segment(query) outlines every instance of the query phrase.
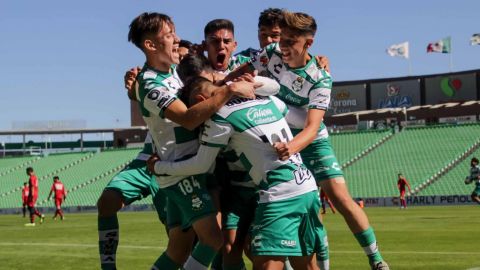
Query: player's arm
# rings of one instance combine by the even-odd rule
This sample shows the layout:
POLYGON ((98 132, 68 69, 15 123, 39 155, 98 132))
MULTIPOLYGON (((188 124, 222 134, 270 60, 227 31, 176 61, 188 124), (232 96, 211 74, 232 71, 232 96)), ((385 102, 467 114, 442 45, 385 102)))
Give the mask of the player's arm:
POLYGON ((49 193, 47 200, 50 200, 50 198, 52 194, 54 191, 54 185, 52 185, 52 186, 49 193))
POLYGON ((33 199, 34 195, 33 197, 33 186, 31 178, 29 179, 29 183, 28 188, 29 186, 29 191, 28 200, 29 200, 33 199))
POLYGON ((291 141, 278 143, 274 145, 281 160, 287 160, 290 156, 295 154, 299 152, 311 144, 316 137, 321 124, 323 120, 325 114, 325 110, 317 109, 309 109, 307 113, 307 117, 305 123, 304 129, 294 137, 291 141))
POLYGON ((411 187, 408 181, 405 179, 406 184, 409 190, 410 193, 411 191, 411 187))
POLYGON ((294 137, 290 142, 284 143, 280 143, 274 144, 280 159, 285 160, 289 158, 290 156, 299 152, 305 148, 316 138, 319 129, 324 118, 325 113, 329 106, 332 82, 330 76, 323 71, 324 79, 316 83, 309 93, 309 101, 307 114, 303 130, 294 137))
POLYGON ((255 89, 255 84, 244 81, 240 81, 219 87, 214 93, 212 97, 196 104, 188 109, 181 100, 176 100, 169 105, 165 110, 165 117, 188 129, 193 130, 212 116, 217 111, 229 100, 235 95, 251 98, 255 97, 254 91, 255 89))
POLYGON ((209 120, 205 124, 201 140, 201 144, 196 155, 187 160, 176 162, 155 161, 155 164, 150 164, 149 170, 153 170, 154 174, 182 175, 193 175, 207 172, 214 162, 221 148, 226 146, 233 131, 233 128, 227 123, 219 123, 209 120))

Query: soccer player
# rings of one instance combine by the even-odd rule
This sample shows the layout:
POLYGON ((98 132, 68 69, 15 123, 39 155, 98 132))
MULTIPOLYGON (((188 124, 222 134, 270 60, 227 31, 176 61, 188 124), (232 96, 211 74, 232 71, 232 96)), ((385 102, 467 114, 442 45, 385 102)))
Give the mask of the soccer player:
POLYGON ((470 175, 466 177, 465 182, 467 184, 471 184, 469 183, 475 182, 475 188, 471 195, 472 200, 480 204, 480 173, 479 160, 475 157, 474 156, 471 160, 471 164, 470 175))
POLYGON ((35 226, 35 216, 38 216, 40 219, 40 224, 42 224, 44 220, 45 216, 38 211, 35 206, 36 202, 38 198, 38 180, 36 176, 32 167, 28 167, 26 170, 27 175, 29 176, 29 180, 28 184, 29 192, 27 200, 27 204, 30 214, 30 223, 26 223, 25 226, 35 226))
POLYGON ((325 205, 327 202, 333 214, 335 214, 335 209, 332 203, 325 192, 324 192, 322 188, 320 191, 320 197, 322 205, 322 210, 321 214, 326 214, 326 207, 325 205))
POLYGON ((283 159, 288 159, 292 154, 300 153, 305 161, 306 166, 314 173, 317 183, 326 193, 332 201, 336 209, 341 213, 352 232, 368 257, 371 268, 384 270, 389 269, 379 251, 375 235, 366 215, 363 211, 352 199, 347 188, 341 167, 336 158, 328 136, 328 131, 323 122, 324 115, 329 105, 332 81, 329 73, 317 67, 316 59, 308 53, 308 49, 313 45, 316 28, 316 23, 312 16, 302 13, 293 13, 285 11, 280 22, 281 34, 280 43, 270 44, 251 61, 249 70, 244 65, 230 75, 234 76, 252 69, 258 70, 259 74, 266 72, 281 84, 281 89, 277 96, 287 104, 289 112, 286 118, 295 136, 292 141, 279 143, 276 146, 279 156, 283 159))
POLYGON ((189 52, 193 44, 190 41, 186 40, 180 40, 179 45, 178 51, 179 55, 179 60, 181 61, 189 52))
POLYGON ((399 197, 400 201, 401 204, 400 209, 406 209, 407 207, 405 197, 406 188, 404 187, 408 187, 409 192, 411 192, 411 188, 409 183, 405 177, 400 173, 398 175, 397 185, 400 195, 399 197))
MULTIPOLYGON (((173 22, 167 15, 156 13, 143 13, 131 22, 128 39, 144 53, 146 58, 146 63, 138 77, 139 90, 129 95, 139 101, 143 117, 149 128, 156 150, 156 154, 163 160, 175 160, 185 158, 195 153, 198 146, 197 134, 191 131, 205 121, 226 103, 235 94, 248 97, 254 97, 254 84, 246 82, 236 82, 222 87, 209 99, 189 108, 177 97, 181 87, 181 83, 176 76, 172 65, 179 62, 178 48, 179 42, 173 22)), ((157 177, 160 188, 167 197, 167 225, 169 229, 169 242, 166 250, 153 265, 152 269, 177 269, 183 264, 184 269, 206 269, 222 244, 223 240, 214 214, 215 210, 210 195, 206 189, 205 174, 188 176, 161 176, 157 177), (190 246, 194 237, 195 232, 199 241, 189 257, 190 246)))
POLYGON ((60 180, 58 176, 54 176, 52 186, 48 196, 49 201, 52 194, 53 193, 54 194, 56 210, 55 214, 53 218, 55 220, 56 220, 58 214, 60 216, 61 220, 64 220, 64 217, 63 212, 61 208, 61 205, 66 198, 67 193, 63 183, 60 180))
POLYGON ((28 199, 29 194, 29 190, 28 183, 26 182, 24 182, 24 185, 22 189, 22 208, 23 216, 25 219, 26 215, 26 211, 28 199))
MULTIPOLYGON (((319 197, 315 181, 311 173, 303 164, 298 154, 284 161, 280 161, 273 146, 274 142, 290 140, 293 136, 283 116, 286 112, 286 106, 274 97, 259 97, 253 99, 237 98, 232 99, 209 120, 205 124, 201 139, 201 145, 196 155, 184 161, 174 162, 163 162, 156 156, 148 161, 149 168, 157 174, 180 175, 196 174, 206 172, 214 162, 217 155, 223 147, 230 145, 242 164, 247 168, 248 174, 259 190, 258 206, 254 218, 251 247, 254 258, 254 267, 260 269, 283 269, 284 259, 288 255, 292 264, 296 269, 315 269, 316 263, 313 254, 321 249, 320 244, 324 239, 324 229, 318 217, 320 205, 319 197)), ((188 86, 192 103, 208 99, 212 93, 211 82, 204 77, 199 77, 188 86)))
POLYGON ((151 136, 147 133, 143 148, 136 158, 132 161, 121 171, 112 178, 103 191, 97 203, 98 211, 99 255, 100 253, 101 268, 107 270, 116 269, 116 253, 119 241, 119 226, 117 212, 127 205, 151 195, 153 203, 158 215, 159 220, 165 225, 166 219, 166 214, 165 210, 166 204, 166 200, 165 195, 161 192, 154 176, 148 170, 146 166, 146 160, 154 153, 151 136))

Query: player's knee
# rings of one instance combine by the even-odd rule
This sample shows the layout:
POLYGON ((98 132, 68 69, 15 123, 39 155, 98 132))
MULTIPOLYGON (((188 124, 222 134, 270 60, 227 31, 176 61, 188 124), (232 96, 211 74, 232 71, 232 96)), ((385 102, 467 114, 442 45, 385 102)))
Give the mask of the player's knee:
POLYGON ((121 209, 123 205, 123 201, 121 197, 117 192, 109 190, 104 190, 101 195, 97 202, 97 204, 98 212, 99 216, 110 216, 114 215, 121 209))

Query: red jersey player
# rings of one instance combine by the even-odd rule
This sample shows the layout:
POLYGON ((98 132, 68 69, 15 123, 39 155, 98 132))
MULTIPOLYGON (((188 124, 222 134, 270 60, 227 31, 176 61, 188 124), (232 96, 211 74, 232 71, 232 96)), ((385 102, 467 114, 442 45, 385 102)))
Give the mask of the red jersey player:
POLYGON ((55 197, 55 201, 56 211, 54 216, 53 219, 56 220, 57 215, 60 215, 61 220, 65 219, 64 218, 62 209, 61 211, 61 206, 62 202, 66 199, 66 190, 63 183, 60 181, 58 176, 54 176, 53 181, 54 181, 51 188, 50 192, 48 196, 48 200, 49 200, 53 192, 55 197))
POLYGON ((26 215, 26 211, 28 199, 29 194, 29 190, 28 183, 26 182, 24 182, 24 185, 22 189, 22 206, 23 216, 25 219, 26 215))
POLYGON ((400 172, 398 175, 398 177, 397 186, 399 190, 400 194, 400 199, 401 205, 400 209, 404 209, 407 207, 405 197, 405 190, 406 192, 405 186, 407 186, 409 190, 409 192, 411 192, 411 188, 408 181, 406 179, 400 172))
POLYGON ((326 193, 325 193, 322 188, 320 192, 320 197, 322 206, 322 210, 321 214, 325 214, 326 212, 325 206, 325 202, 327 202, 330 208, 335 215, 335 209, 333 205, 329 199, 326 193))
POLYGON ((38 180, 36 176, 32 167, 27 167, 26 172, 29 177, 29 182, 28 186, 29 188, 29 192, 27 200, 27 204, 30 214, 30 223, 24 224, 27 226, 35 226, 35 216, 41 217, 40 218, 40 223, 43 223, 44 219, 44 215, 41 214, 35 207, 36 201, 38 197, 38 180))

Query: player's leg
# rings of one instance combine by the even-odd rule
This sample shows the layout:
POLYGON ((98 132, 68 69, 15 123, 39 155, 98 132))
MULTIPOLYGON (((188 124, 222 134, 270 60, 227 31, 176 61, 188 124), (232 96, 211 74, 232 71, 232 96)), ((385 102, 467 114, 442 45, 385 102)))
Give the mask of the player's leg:
POLYGON ((62 221, 63 219, 64 221, 64 217, 63 212, 61 206, 63 202, 64 201, 60 198, 59 200, 58 198, 58 203, 57 210, 59 215, 62 221))
POLYGON ((335 212, 335 208, 332 203, 330 199, 328 199, 327 202, 333 214, 335 214, 336 210, 335 212))
POLYGON ((321 204, 322 210, 321 214, 326 214, 326 211, 325 200, 323 196, 320 197, 321 201, 321 204))
POLYGON ((116 253, 119 241, 119 227, 117 213, 122 207, 142 198, 142 192, 148 189, 151 182, 151 175, 147 174, 146 165, 144 161, 138 160, 134 160, 123 170, 113 177, 105 188, 97 202, 98 214, 99 255, 102 269, 116 269, 116 253))
MULTIPOLYGON (((283 256, 254 256, 253 259, 254 270, 283 270, 284 268, 284 263, 287 257, 283 256)), ((301 269, 303 268, 299 268, 297 269, 301 269)))
POLYGON ((315 141, 308 147, 301 152, 302 157, 306 165, 314 174, 318 184, 327 195, 337 210, 343 217, 350 229, 365 252, 373 269, 389 269, 379 252, 375 234, 369 223, 367 215, 351 197, 344 178, 343 173, 328 139, 327 140, 315 141), (380 263, 386 267, 382 268, 376 267, 380 263))
POLYGON ((480 204, 480 196, 479 198, 480 191, 480 187, 478 187, 472 192, 471 197, 472 201, 476 202, 476 203, 480 204))
POLYGON ((23 202, 22 207, 22 211, 24 219, 26 216, 26 208, 27 210, 26 202, 23 202))
MULTIPOLYGON (((180 180, 174 185, 162 189, 168 198, 167 203, 167 222, 169 227, 172 227, 172 222, 176 221, 173 215, 179 215, 181 220, 181 227, 184 229, 192 227, 197 235, 199 241, 183 266, 185 270, 194 269, 207 269, 223 243, 223 239, 220 228, 216 218, 216 210, 213 204, 213 200, 210 195, 206 187, 206 182, 205 175, 196 175, 180 180), (171 210, 174 206, 178 208, 176 211, 171 210)), ((157 269, 166 269, 159 265, 157 269)), ((175 241, 170 238, 169 242, 175 241)))
MULTIPOLYGON (((223 255, 224 259, 223 268, 235 270, 240 269, 244 269, 245 265, 243 258, 243 252, 249 231, 255 212, 257 198, 255 189, 243 187, 230 187, 230 189, 222 191, 224 195, 226 195, 223 201, 223 207, 222 211, 223 219, 223 227, 225 243, 223 250, 223 255)), ((248 249, 245 253, 248 254, 248 249)))

